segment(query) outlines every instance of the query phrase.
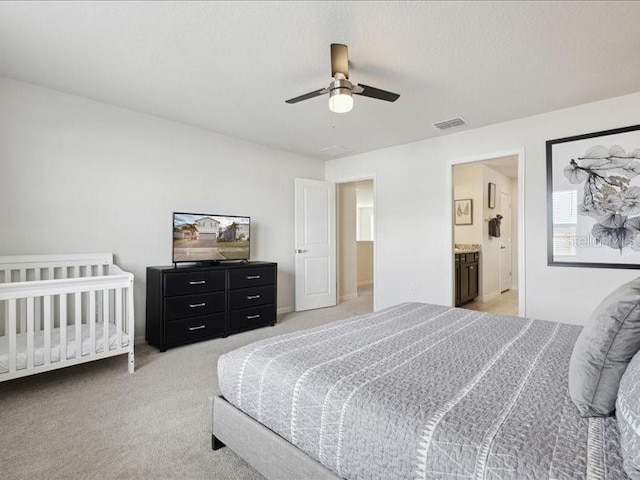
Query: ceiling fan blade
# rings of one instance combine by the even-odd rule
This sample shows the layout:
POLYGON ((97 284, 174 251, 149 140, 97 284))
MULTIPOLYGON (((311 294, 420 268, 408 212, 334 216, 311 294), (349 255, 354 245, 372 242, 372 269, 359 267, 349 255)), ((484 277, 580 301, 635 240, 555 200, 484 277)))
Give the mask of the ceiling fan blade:
POLYGON ((359 95, 373 98, 390 102, 396 101, 401 95, 369 86, 362 84, 357 85, 362 88, 361 92, 354 89, 353 93, 359 95))
POLYGON ((349 76, 348 53, 348 49, 346 45, 340 44, 331 44, 331 61, 332 71, 331 76, 335 77, 336 73, 340 73, 344 75, 348 80, 349 76))
POLYGON ((324 94, 328 93, 328 89, 324 88, 319 90, 312 92, 293 98, 286 100, 286 103, 292 104, 296 103, 316 97, 324 94))

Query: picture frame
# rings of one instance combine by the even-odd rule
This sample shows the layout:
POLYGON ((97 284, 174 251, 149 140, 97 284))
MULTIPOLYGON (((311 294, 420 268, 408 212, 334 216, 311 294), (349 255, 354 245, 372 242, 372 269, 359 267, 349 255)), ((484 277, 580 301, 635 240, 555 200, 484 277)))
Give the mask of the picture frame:
POLYGON ((454 201, 454 224, 458 226, 467 225, 473 225, 473 199, 461 199, 454 201))
POLYGON ((488 185, 488 208, 493 209, 495 208, 496 198, 496 185, 493 183, 489 182, 488 185))
POLYGON ((547 262, 549 266, 640 269, 640 125, 629 126, 546 141, 547 183, 547 262))

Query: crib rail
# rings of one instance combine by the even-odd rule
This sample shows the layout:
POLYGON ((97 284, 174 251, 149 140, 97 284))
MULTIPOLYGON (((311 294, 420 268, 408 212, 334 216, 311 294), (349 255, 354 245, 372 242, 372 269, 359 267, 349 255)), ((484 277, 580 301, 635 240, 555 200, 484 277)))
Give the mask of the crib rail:
POLYGON ((6 283, 73 278, 80 278, 111 274, 114 267, 112 253, 98 254, 50 255, 28 255, 0 256, 0 284, 6 283))
POLYGON ((68 293, 93 291, 107 285, 111 288, 126 287, 132 282, 133 275, 128 273, 124 273, 118 275, 67 279, 51 280, 32 281, 21 283, 14 283, 0 284, 0 300, 16 299, 68 293))
POLYGON ((129 353, 129 371, 133 373, 134 365, 133 345, 134 341, 133 275, 123 271, 111 263, 111 254, 98 255, 76 255, 72 258, 55 256, 0 257, 0 272, 4 272, 4 278, 0 278, 0 327, 4 327, 4 334, 0 340, 0 381, 125 353, 129 353), (79 277, 59 274, 72 267, 79 277))

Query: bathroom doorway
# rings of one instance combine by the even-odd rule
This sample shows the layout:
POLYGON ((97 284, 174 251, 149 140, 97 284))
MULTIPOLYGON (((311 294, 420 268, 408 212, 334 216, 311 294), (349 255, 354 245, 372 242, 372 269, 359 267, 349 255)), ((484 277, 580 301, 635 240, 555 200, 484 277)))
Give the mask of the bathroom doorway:
POLYGON ((524 313, 523 294, 520 290, 520 267, 524 265, 520 249, 522 220, 518 201, 521 197, 521 179, 519 154, 512 154, 452 164, 453 224, 454 305, 464 308, 506 315, 520 315, 524 313))

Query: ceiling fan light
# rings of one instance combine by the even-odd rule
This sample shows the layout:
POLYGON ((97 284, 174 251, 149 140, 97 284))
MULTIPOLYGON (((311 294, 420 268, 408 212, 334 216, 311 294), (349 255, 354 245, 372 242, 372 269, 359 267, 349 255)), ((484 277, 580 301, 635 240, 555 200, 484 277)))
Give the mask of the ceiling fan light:
POLYGON ((337 113, 345 113, 351 111, 353 107, 353 101, 351 89, 347 88, 336 88, 330 91, 329 102, 329 107, 332 112, 337 113))

